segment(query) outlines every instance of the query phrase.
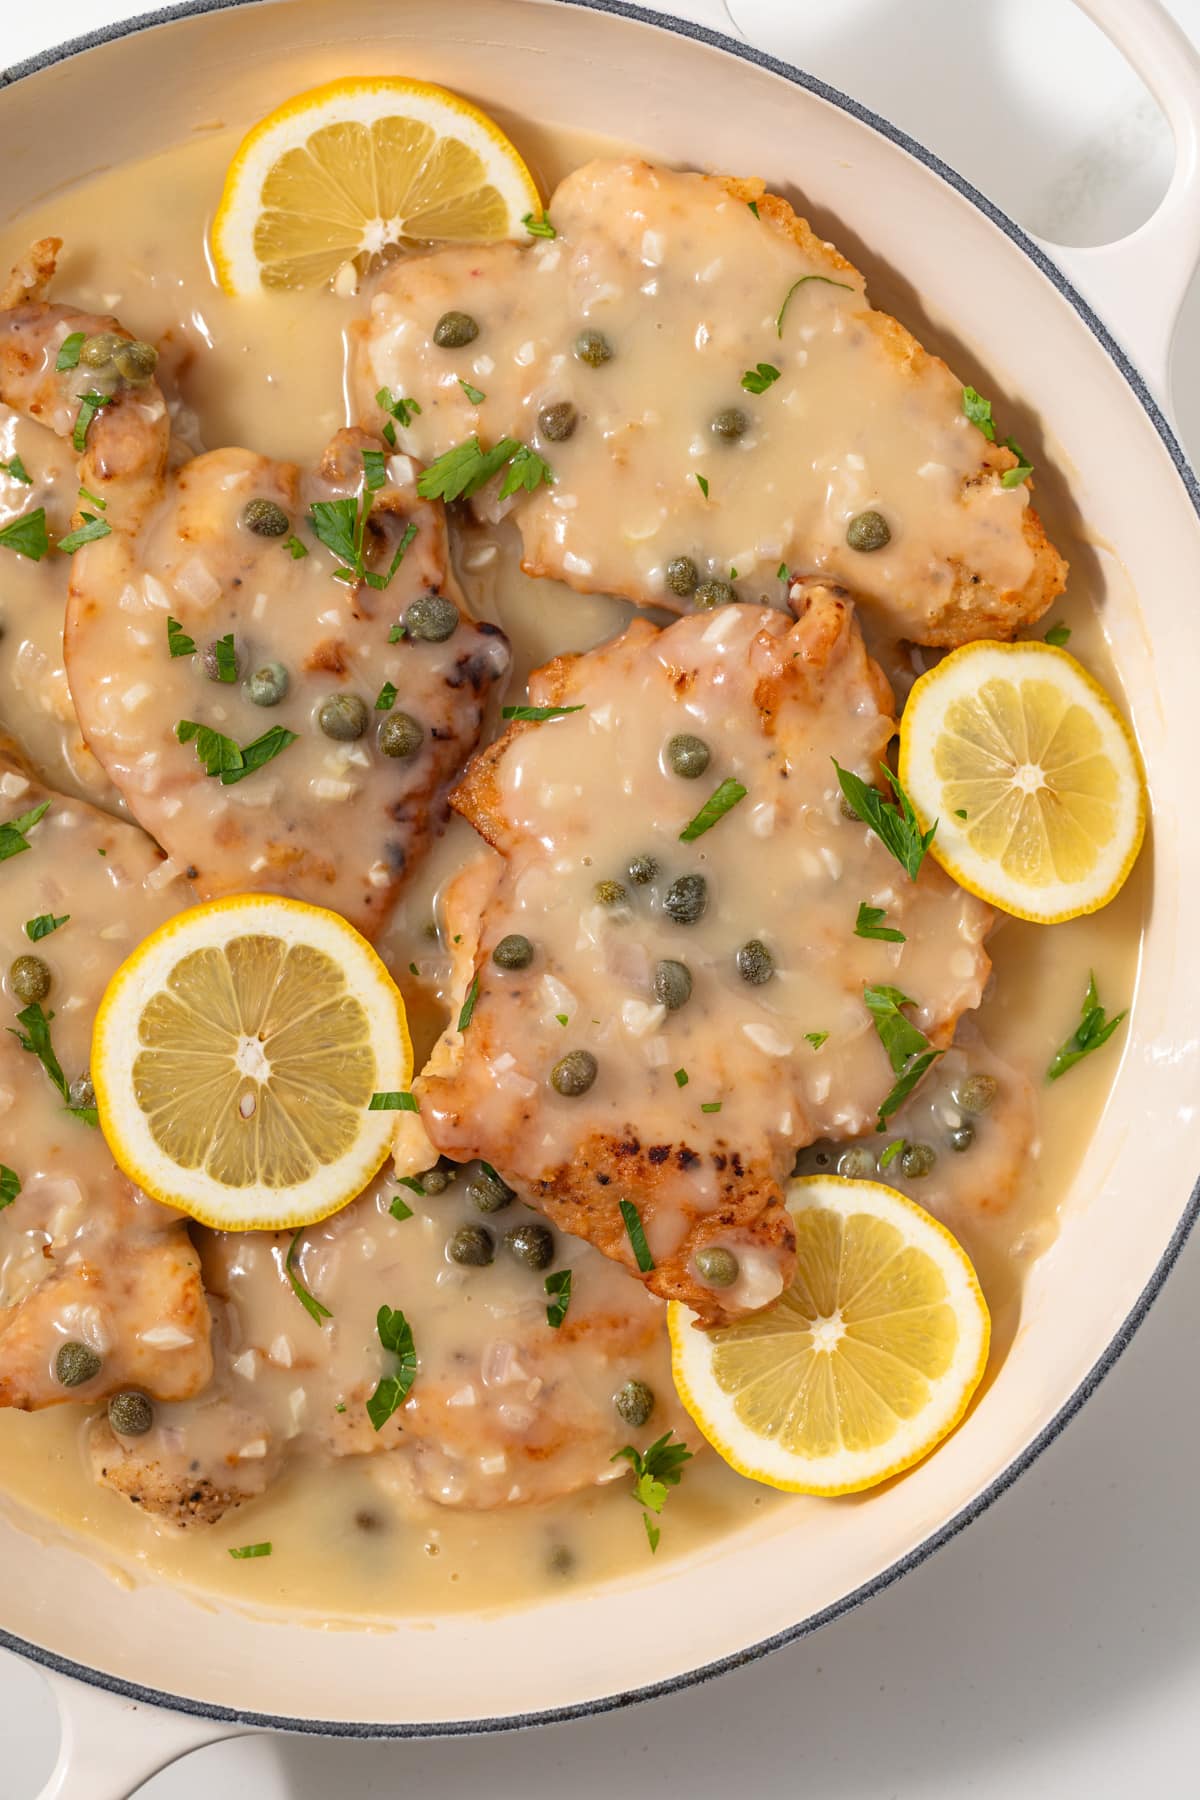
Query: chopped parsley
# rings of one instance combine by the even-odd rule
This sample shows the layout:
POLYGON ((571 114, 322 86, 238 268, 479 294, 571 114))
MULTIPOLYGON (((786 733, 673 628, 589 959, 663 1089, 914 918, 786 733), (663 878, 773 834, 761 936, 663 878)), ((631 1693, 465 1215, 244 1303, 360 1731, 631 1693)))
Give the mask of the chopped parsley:
POLYGON ((891 1141, 882 1153, 879 1159, 879 1166, 881 1170, 886 1168, 907 1148, 907 1140, 902 1138, 891 1141))
POLYGON ((85 523, 60 539, 57 547, 62 553, 71 554, 90 542, 97 541, 111 534, 111 527, 106 521, 92 514, 85 512, 81 515, 85 523))
POLYGON ((679 834, 679 841, 690 842, 704 834, 710 829, 746 796, 747 788, 734 778, 726 778, 679 834))
POLYGON ((478 406, 486 400, 486 394, 460 376, 459 384, 470 404, 478 406))
POLYGON ((638 1209, 632 1202, 622 1199, 619 1203, 619 1209, 634 1255, 637 1267, 643 1273, 653 1271, 655 1264, 647 1243, 644 1227, 638 1209))
POLYGON ((530 235, 546 239, 555 239, 557 234, 544 210, 539 220, 531 212, 523 216, 522 221, 530 235))
POLYGON ((27 834, 39 823, 49 810, 51 802, 46 801, 0 826, 0 862, 30 849, 27 834))
POLYGON ((912 879, 916 879, 922 862, 937 830, 937 821, 923 834, 911 804, 897 778, 886 765, 881 763, 880 768, 894 790, 898 804, 886 800, 880 792, 840 766, 834 757, 833 762, 842 792, 861 820, 871 828, 912 879))
POLYGON ((706 501, 709 496, 709 485, 708 481, 702 474, 696 473, 695 479, 706 501))
POLYGON ((384 486, 387 480, 385 452, 371 448, 364 448, 361 452, 364 470, 365 487, 370 494, 376 492, 384 486))
POLYGON ((989 441, 994 442, 996 435, 991 402, 980 395, 976 389, 970 386, 964 386, 962 390, 962 410, 969 421, 980 429, 989 441))
POLYGON ((828 1031, 815 1031, 804 1034, 805 1041, 809 1043, 814 1050, 819 1050, 827 1040, 830 1035, 828 1031))
POLYGON ((1099 1002, 1094 973, 1089 972, 1089 981, 1081 1011, 1080 1025, 1056 1052, 1046 1072, 1047 1080, 1055 1081, 1085 1057, 1102 1047, 1115 1032, 1127 1016, 1126 1009, 1111 1019, 1106 1018, 1105 1009, 1099 1002))
POLYGON ((715 1114, 720 1112, 722 1107, 722 1101, 701 1103, 701 1112, 707 1114, 715 1114))
POLYGON ((899 1078, 878 1108, 877 1130, 884 1130, 888 1119, 909 1095, 932 1064, 944 1052, 931 1048, 926 1035, 902 1013, 900 1008, 917 1003, 893 985, 864 988, 863 998, 894 1072, 899 1078))
POLYGON ((218 681, 227 684, 235 682, 237 678, 237 656, 234 640, 234 634, 231 632, 216 640, 213 646, 213 651, 218 681))
POLYGON ((30 941, 37 942, 48 936, 68 922, 70 915, 55 916, 46 912, 25 922, 24 930, 30 941))
POLYGON ((1044 635, 1044 642, 1055 647, 1064 647, 1070 640, 1072 633, 1071 628, 1060 623, 1052 626, 1044 635))
POLYGON ((397 689, 391 681, 386 681, 381 688, 375 702, 375 710, 386 711, 391 710, 394 705, 397 695, 397 689))
POLYGON ((373 1093, 368 1104, 368 1111, 402 1111, 415 1113, 419 1112, 419 1105, 412 1093, 405 1091, 381 1091, 373 1093))
MULTIPOLYGON (((372 503, 372 491, 367 474, 363 495, 345 496, 335 500, 314 502, 310 507, 309 524, 315 535, 343 566, 334 572, 334 578, 349 583, 361 581, 374 590, 384 590, 394 577, 418 529, 413 521, 407 526, 386 574, 368 569, 365 564, 363 549, 366 526, 372 503)), ((383 453, 363 451, 364 467, 368 455, 378 456, 382 467, 383 453)))
POLYGON ((740 384, 744 390, 755 395, 761 395, 776 381, 780 378, 781 370, 768 363, 760 361, 754 368, 743 373, 740 384))
POLYGON ((473 978, 460 1011, 457 1028, 461 1032, 465 1032, 471 1023, 479 993, 480 978, 477 972, 473 978))
POLYGON ((16 1037, 23 1050, 37 1057, 63 1100, 65 1109, 87 1125, 98 1126, 98 1116, 95 1106, 78 1106, 71 1104, 69 1085, 52 1045, 50 1031, 50 1022, 54 1015, 47 1015, 37 1001, 26 1006, 16 1015, 19 1029, 7 1028, 16 1037))
POLYGON ((570 1304, 572 1284, 572 1270, 567 1269, 546 1275, 544 1289, 549 1301, 546 1311, 548 1325, 557 1330, 562 1324, 570 1304))
POLYGON ((421 497, 449 501, 472 497, 503 469, 507 470, 500 492, 502 500, 522 489, 533 493, 541 482, 552 483, 554 478, 549 465, 527 446, 512 438, 502 438, 485 453, 476 437, 472 437, 453 447, 426 467, 418 478, 417 491, 421 497))
POLYGON ((569 1015, 565 1013, 556 1013, 555 1017, 558 1023, 564 1028, 569 1024, 569 1015))
MULTIPOLYGON (((414 1216, 413 1210, 400 1195, 395 1195, 392 1200, 389 1207, 390 1216, 399 1221, 404 1221, 414 1216)), ((418 1188, 417 1191, 423 1193, 424 1190, 418 1188)))
POLYGON ((49 539, 44 506, 14 518, 0 530, 0 545, 26 557, 33 561, 39 561, 49 551, 49 539))
POLYGON ((419 1178, 406 1176, 397 1178, 398 1182, 420 1197, 425 1198, 426 1190, 419 1178))
POLYGON ((112 396, 99 393, 95 391, 88 391, 81 397, 79 410, 72 433, 72 444, 77 453, 82 454, 85 450, 89 429, 97 413, 103 408, 112 404, 112 396))
POLYGON ((13 1203, 21 1191, 21 1183, 17 1173, 6 1165, 0 1163, 0 1210, 3 1210, 13 1203))
POLYGON ((394 398, 389 390, 385 385, 376 392, 376 402, 389 417, 383 428, 382 435, 392 448, 396 448, 396 435, 393 420, 397 421, 403 428, 408 428, 413 416, 420 415, 422 408, 413 398, 394 398))
POLYGON ((245 1560, 269 1557, 272 1553, 272 1545, 271 1541, 267 1541, 238 1547, 231 1547, 228 1552, 233 1559, 245 1560))
POLYGON ((283 547, 289 551, 293 561, 306 557, 310 552, 299 537, 293 533, 286 539, 283 547))
POLYGON ((377 1316, 377 1332, 383 1348, 400 1359, 394 1373, 382 1377, 366 1403, 366 1411, 377 1433, 403 1402, 411 1389, 417 1373, 417 1360, 412 1330, 403 1312, 385 1305, 380 1307, 377 1316))
POLYGON ((679 1068, 674 1073, 674 1079, 678 1088, 686 1087, 689 1083, 689 1075, 685 1069, 679 1068))
POLYGON ((624 1446, 610 1459, 614 1462, 623 1459, 629 1461, 634 1474, 633 1498, 644 1510, 643 1517, 651 1552, 656 1551, 660 1537, 660 1529, 649 1515, 661 1516, 670 1488, 678 1486, 682 1478, 683 1466, 693 1455, 684 1442, 672 1443, 673 1431, 668 1431, 642 1452, 630 1445, 624 1446))
POLYGON ((501 716, 506 720, 529 722, 541 722, 566 716, 585 709, 583 703, 567 707, 519 705, 504 707, 501 716))
POLYGON ((786 563, 781 562, 777 571, 777 578, 782 582, 790 584, 792 577, 787 567, 786 563))
POLYGON ((747 201, 748 208, 757 220, 760 216, 758 202, 754 200, 747 201))
POLYGON ((298 1243, 303 1235, 304 1227, 295 1232, 285 1258, 285 1270, 294 1293, 310 1316, 319 1327, 323 1327, 323 1322, 333 1316, 330 1310, 323 1305, 304 1284, 296 1270, 295 1261, 298 1243))
POLYGON ((56 372, 72 371, 78 367, 81 348, 86 340, 86 332, 77 331, 67 335, 61 343, 57 354, 55 366, 56 372))
POLYGON ((6 462, 0 461, 0 471, 20 483, 26 485, 33 485, 33 480, 19 454, 14 454, 12 458, 6 462))
POLYGON ((882 924, 886 916, 886 909, 871 906, 864 902, 859 904, 854 933, 860 938, 902 943, 906 941, 906 934, 899 930, 882 924))
POLYGON ((240 747, 230 738, 194 721, 182 720, 176 726, 176 737, 182 745, 194 740, 197 755, 209 777, 218 778, 223 785, 233 785, 261 768, 297 739, 297 734, 281 726, 272 727, 249 745, 240 747))
POLYGON ((102 512, 107 510, 107 501, 99 496, 94 494, 85 487, 81 486, 78 491, 78 497, 95 506, 102 512))
POLYGON ((1014 438, 1008 437, 1005 441, 1005 446, 1017 457, 1017 466, 1005 470, 1001 475, 1001 486, 1006 489, 1012 489, 1023 484, 1033 472, 1033 465, 1028 460, 1014 438))
POLYGON ((801 277, 788 289, 775 320, 778 338, 782 339, 784 317, 792 297, 799 287, 809 282, 817 282, 841 288, 847 291, 854 291, 851 284, 839 281, 817 274, 812 274, 801 277))

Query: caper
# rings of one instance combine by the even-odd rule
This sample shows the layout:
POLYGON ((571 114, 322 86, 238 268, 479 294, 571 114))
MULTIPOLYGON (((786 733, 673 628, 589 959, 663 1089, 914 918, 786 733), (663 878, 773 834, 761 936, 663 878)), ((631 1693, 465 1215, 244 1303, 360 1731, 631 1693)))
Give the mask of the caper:
POLYGON ((492 953, 493 961, 501 968, 507 970, 520 970, 528 967, 533 960, 534 950, 530 940, 521 934, 508 934, 498 942, 492 953))
POLYGON ((771 953, 760 940, 753 939, 746 942, 738 951, 736 957, 737 970, 742 979, 752 985, 762 985, 771 980, 775 973, 775 962, 771 953))
POLYGON ((541 1271, 548 1268, 554 1257, 556 1245, 554 1235, 550 1228, 537 1221, 525 1221, 506 1232, 503 1241, 504 1246, 515 1259, 534 1271, 541 1271))
POLYGON ((288 672, 284 665, 278 662, 268 662, 253 672, 245 682, 245 695, 253 705, 268 707, 277 705, 286 697, 290 683, 288 672))
MULTIPOLYGON (((219 682, 223 680, 218 652, 218 643, 224 640, 214 640, 207 644, 201 654, 201 665, 206 676, 210 681, 219 682)), ((224 646, 227 650, 232 649, 233 659, 233 678, 236 679, 240 665, 240 656, 235 642, 233 646, 224 646)))
POLYGON ((288 533, 290 529, 289 515, 274 501, 264 498, 255 498, 248 502, 242 511, 242 524, 256 535, 269 538, 279 537, 288 533))
POLYGON ((628 897, 626 888, 618 881, 611 879, 603 879, 594 884, 593 897, 597 904, 608 907, 614 907, 625 903, 628 897))
POLYGON ((426 1196, 432 1195, 436 1196, 446 1191, 454 1177, 452 1171, 436 1166, 420 1174, 418 1178, 420 1184, 426 1196))
POLYGON ((369 711, 362 698, 353 694, 336 694, 328 696, 322 703, 316 715, 320 730, 328 737, 337 741, 353 741, 362 737, 367 729, 369 721, 369 711))
POLYGON ((997 1097, 999 1084, 994 1077, 985 1073, 976 1073, 968 1076, 955 1094, 955 1099, 964 1112, 971 1114, 983 1113, 991 1107, 997 1097))
POLYGON ((144 1436, 152 1427, 154 1420, 154 1410, 151 1402, 144 1394, 134 1390, 126 1390, 113 1395, 108 1402, 108 1420, 114 1432, 126 1437, 144 1436))
POLYGON ((659 962, 656 967, 653 980, 653 990, 656 1000, 670 1011, 676 1011, 683 1007, 691 997, 693 986, 691 972, 684 963, 668 959, 659 962))
POLYGON ((720 1245, 706 1247, 697 1251, 693 1260, 697 1274, 706 1285, 721 1288, 730 1287, 736 1282, 740 1269, 737 1257, 728 1249, 720 1245))
POLYGON ((459 611, 453 601, 436 592, 429 592, 411 603, 402 616, 407 637, 414 641, 443 642, 453 635, 460 622, 459 611))
POLYGON ((686 925, 696 923, 704 914, 708 901, 707 881, 703 875, 687 874, 677 878, 668 888, 663 901, 665 911, 677 923, 686 925))
POLYGON ((878 511, 868 510, 854 516, 847 525, 846 540, 850 548, 860 552, 873 552, 885 547, 891 539, 890 528, 885 518, 878 511))
POLYGON ((95 1106, 95 1092, 93 1083, 88 1073, 77 1077, 69 1084, 67 1097, 68 1103, 72 1108, 83 1109, 95 1106))
POLYGON ((735 590, 729 582, 718 578, 710 578, 700 583, 695 590, 693 597, 694 606, 702 610, 709 610, 734 602, 736 598, 735 590))
POLYGON ((573 434, 577 426, 578 416, 575 406, 569 401, 562 401, 542 408, 538 415, 538 427, 542 436, 553 443, 568 440, 573 434))
POLYGON ((732 407, 721 410, 712 418, 711 427, 713 434, 724 441, 735 441, 744 435, 749 425, 748 416, 739 408, 732 407))
POLYGON ((550 1550, 547 1561, 547 1566, 550 1573, 560 1577, 564 1577, 570 1574, 575 1566, 575 1557, 572 1551, 564 1544, 556 1544, 550 1550))
POLYGON ((465 1197, 480 1212, 488 1214, 502 1210, 511 1204, 515 1196, 514 1190, 505 1183, 500 1176, 490 1169, 481 1168, 465 1185, 465 1197))
POLYGON ((594 329, 584 330, 577 338, 574 347, 576 357, 590 367, 599 367, 612 358, 613 354, 612 345, 604 334, 594 329))
POLYGON ((646 1424, 654 1409, 655 1397, 653 1390, 646 1383, 632 1378, 614 1396, 615 1409, 623 1422, 632 1428, 638 1429, 646 1424))
POLYGON ((695 592, 699 579, 699 574, 695 563, 688 556, 677 556, 666 565, 665 574, 666 585, 673 594, 685 598, 690 596, 695 592))
POLYGON ((898 1164, 901 1174, 908 1179, 923 1179, 931 1172, 937 1160, 936 1152, 932 1146, 926 1143, 908 1144, 899 1155, 898 1164))
POLYGON ((25 1003, 39 1002, 47 997, 51 987, 52 977, 50 968, 41 958, 31 955, 22 955, 14 960, 9 971, 9 983, 16 997, 25 1003))
POLYGON ((877 1163, 875 1153, 865 1145, 856 1145, 849 1148, 842 1153, 837 1162, 837 1174, 846 1179, 861 1180, 874 1179, 877 1173, 877 1163))
POLYGON ((551 1072, 550 1081, 556 1092, 564 1097, 578 1097, 589 1090, 597 1079, 598 1065, 595 1057, 587 1050, 574 1050, 569 1052, 556 1063, 551 1072))
POLYGON ((706 742, 693 734, 676 734, 669 741, 666 748, 667 761, 673 773, 685 779, 695 779, 704 774, 710 764, 711 752, 706 742))
POLYGON ((394 712, 385 719, 379 728, 378 741, 380 751, 386 756, 399 759, 411 758, 419 751, 424 740, 424 729, 419 722, 404 712, 394 712))
POLYGON ((642 886, 652 883, 659 871, 659 866, 655 858, 647 854, 638 854, 631 859, 627 868, 628 879, 635 885, 642 886))
POLYGON ((494 1240, 491 1233, 483 1227, 475 1225, 466 1225, 459 1228, 450 1238, 447 1245, 447 1254, 452 1261, 462 1266, 481 1267, 490 1265, 494 1259, 494 1240))
POLYGON ((103 1359, 90 1346, 78 1341, 68 1341, 60 1346, 55 1359, 54 1370, 57 1381, 64 1387, 73 1388, 84 1385, 100 1373, 103 1359))
POLYGON ((112 358, 113 364, 119 375, 131 385, 142 385, 150 380, 157 366, 158 352, 155 346, 142 340, 121 341, 112 358))
POLYGON ((478 322, 470 315, 462 311, 452 310, 440 315, 433 332, 433 341, 439 348, 462 348, 474 341, 479 333, 478 322))
POLYGON ((976 1133, 974 1125, 968 1120, 964 1120, 961 1124, 951 1130, 949 1137, 951 1149, 956 1152, 963 1152, 970 1148, 974 1141, 976 1133))
POLYGON ((86 338, 79 351, 79 363, 87 368, 97 370, 105 368, 112 363, 116 351, 125 341, 111 332, 101 332, 86 338))

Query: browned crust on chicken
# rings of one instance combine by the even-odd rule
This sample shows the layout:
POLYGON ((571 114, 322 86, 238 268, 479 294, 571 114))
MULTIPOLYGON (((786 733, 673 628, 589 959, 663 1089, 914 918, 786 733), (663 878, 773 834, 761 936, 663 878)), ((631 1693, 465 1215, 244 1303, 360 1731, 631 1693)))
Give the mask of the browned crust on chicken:
POLYGON ((119 1440, 105 1420, 96 1420, 90 1430, 89 1453, 95 1478, 161 1523, 178 1531, 215 1524, 228 1512, 263 1494, 274 1471, 259 1463, 241 1465, 236 1473, 215 1478, 189 1471, 184 1453, 172 1455, 148 1453, 138 1440, 119 1440))

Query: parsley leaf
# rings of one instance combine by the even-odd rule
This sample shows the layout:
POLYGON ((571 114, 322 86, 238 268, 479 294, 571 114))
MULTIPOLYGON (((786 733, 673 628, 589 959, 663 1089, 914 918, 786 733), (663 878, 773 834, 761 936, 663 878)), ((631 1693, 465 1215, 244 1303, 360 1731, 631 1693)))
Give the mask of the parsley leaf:
POLYGON ((216 640, 213 646, 213 651, 218 681, 227 684, 235 682, 237 678, 237 657, 234 640, 234 634, 231 632, 216 640))
MULTIPOLYGON (((386 386, 380 388, 376 393, 375 398, 378 405, 404 428, 410 426, 412 416, 421 415, 422 407, 412 398, 394 398, 386 386)), ((389 442, 394 446, 395 434, 393 429, 389 442)))
POLYGON ((195 640, 185 633, 177 620, 168 614, 166 626, 169 654, 173 658, 191 655, 196 652, 195 640))
POLYGON ((1086 1056, 1103 1046, 1115 1032, 1127 1016, 1126 1009, 1111 1019, 1106 1018, 1105 1009, 1099 1002, 1094 973, 1090 972, 1088 986, 1082 1007, 1080 1025, 1056 1052, 1046 1072, 1048 1081, 1057 1080, 1086 1056))
POLYGON ((1017 466, 1004 471, 1001 476, 1001 486, 1006 489, 1011 489, 1023 484, 1033 472, 1033 465, 1027 459, 1014 438, 1008 437, 1005 441, 1006 447, 1017 457, 1017 466))
POLYGON ((776 381, 780 378, 781 371, 768 363, 760 361, 753 370, 748 370, 741 376, 741 385, 744 390, 755 395, 761 395, 776 381))
POLYGON ((907 1140, 901 1138, 892 1141, 885 1149, 879 1159, 879 1166, 881 1170, 888 1167, 892 1161, 902 1153, 907 1146, 907 1140))
POLYGON ((679 834, 680 841, 691 842, 711 829, 717 822, 746 796, 747 790, 740 782, 733 778, 725 778, 692 819, 679 834))
POLYGON ((94 494, 82 485, 78 491, 79 498, 85 500, 102 512, 106 511, 108 502, 99 496, 94 494))
POLYGON ((413 1385, 417 1372, 417 1360, 412 1330, 403 1312, 383 1304, 377 1313, 377 1331, 383 1349, 399 1357, 399 1366, 393 1374, 381 1377, 374 1391, 366 1403, 366 1409, 375 1431, 379 1431, 406 1398, 413 1385))
POLYGON ((1069 641, 1072 634, 1071 628, 1063 624, 1055 624, 1044 635, 1044 642, 1056 647, 1064 647, 1069 641))
POLYGON ((885 909, 871 906, 864 902, 860 902, 854 932, 860 938, 904 943, 907 935, 895 928, 885 926, 881 923, 886 916, 885 909))
POLYGON ((527 446, 521 445, 513 457, 500 490, 499 498, 503 501, 521 489, 532 494, 542 482, 552 486, 554 480, 553 471, 545 461, 527 446))
POLYGON ((304 1284, 296 1271, 295 1263, 297 1247, 304 1231, 303 1227, 295 1232, 285 1258, 285 1270, 293 1291, 309 1315, 320 1328, 325 1320, 332 1317, 332 1312, 318 1300, 304 1284))
POLYGON ((376 492, 386 484, 386 452, 371 448, 364 448, 361 453, 364 469, 365 486, 370 493, 376 492))
POLYGON ((830 1035, 828 1031, 816 1031, 803 1034, 806 1040, 814 1050, 819 1050, 826 1041, 830 1035))
POLYGON ((649 1272, 656 1267, 647 1243, 644 1227, 637 1207, 630 1201, 622 1199, 619 1203, 619 1209, 634 1255, 637 1267, 642 1272, 649 1272))
POLYGON ((309 522, 318 540, 328 548, 339 561, 352 570, 361 566, 357 536, 359 508, 357 497, 346 496, 334 500, 313 502, 310 508, 309 522))
POLYGON ((113 397, 93 391, 88 391, 81 397, 79 410, 72 434, 72 444, 77 453, 82 454, 85 449, 89 429, 97 413, 103 408, 112 404, 113 397))
POLYGON ((486 394, 460 376, 459 384, 470 404, 478 406, 486 400, 486 394))
POLYGON ((402 1111, 415 1113, 419 1112, 419 1105, 411 1092, 394 1090, 373 1093, 368 1104, 368 1111, 402 1111))
MULTIPOLYGON (((392 1200, 389 1207, 389 1213, 395 1219, 402 1222, 415 1216, 413 1210, 400 1195, 395 1195, 392 1200)), ((422 1195, 424 1190, 411 1183, 422 1195)))
POLYGON ((228 1552, 232 1558, 240 1560, 268 1557, 272 1554, 272 1545, 269 1541, 237 1547, 231 1547, 228 1552))
POLYGON ((69 921, 70 915, 55 916, 46 912, 25 922, 24 930, 30 941, 37 942, 51 934, 69 921))
POLYGON ((649 1519, 648 1514, 661 1515, 670 1488, 678 1486, 682 1478, 683 1466, 693 1455, 684 1442, 672 1443, 673 1431, 668 1431, 642 1452, 627 1444, 612 1456, 611 1461, 628 1460, 634 1473, 633 1498, 647 1511, 644 1515, 648 1539, 652 1553, 657 1548, 659 1532, 649 1519))
POLYGON ((507 720, 530 722, 541 722, 566 716, 584 709, 584 704, 566 707, 550 706, 541 707, 526 705, 509 706, 502 709, 502 717, 507 720))
POLYGON ((40 561, 50 548, 44 507, 38 507, 32 511, 18 516, 0 530, 0 545, 35 561, 40 561))
POLYGON ((818 274, 812 274, 801 277, 789 288, 776 317, 777 336, 782 340, 784 317, 791 299, 798 288, 808 282, 818 282, 854 292, 852 284, 838 281, 818 274))
POLYGON ((457 1028, 461 1032, 465 1032, 471 1023, 479 992, 480 980, 477 972, 473 978, 460 1011, 457 1028))
POLYGON ((754 200, 747 201, 748 208, 757 220, 760 216, 758 202, 754 200))
POLYGON ((540 219, 536 219, 531 212, 523 216, 522 221, 530 235, 546 239, 555 239, 557 234, 544 210, 540 219))
POLYGON ((502 438, 488 451, 484 453, 477 437, 471 437, 463 443, 453 447, 426 467, 418 477, 417 492, 423 498, 438 498, 448 501, 471 497, 514 459, 523 446, 513 438, 502 438))
POLYGON ((550 1301, 547 1307, 547 1322, 551 1328, 558 1329, 562 1324, 570 1305, 572 1284, 572 1270, 567 1269, 546 1275, 544 1289, 550 1301))
POLYGON ((297 734, 281 726, 274 726, 243 749, 225 735, 194 721, 182 720, 176 725, 176 736, 181 745, 195 740, 196 753, 208 776, 220 779, 222 785, 233 785, 258 770, 296 740, 297 734))
POLYGON ((33 479, 30 475, 19 454, 15 454, 8 462, 0 461, 0 471, 16 481, 25 485, 33 485, 33 479))
POLYGON ((715 1114, 720 1112, 722 1107, 722 1101, 701 1103, 701 1112, 707 1114, 715 1114))
POLYGON ((879 765, 896 794, 898 805, 885 799, 879 790, 862 781, 858 776, 842 768, 834 757, 833 761, 842 792, 861 820, 872 829, 913 880, 917 878, 921 864, 937 830, 936 819, 927 832, 922 833, 911 803, 898 781, 886 764, 879 765))
POLYGON ((72 554, 87 543, 99 540, 111 534, 111 526, 104 520, 88 513, 82 513, 85 523, 60 539, 57 546, 58 550, 67 554, 72 554))
POLYGON ((51 803, 46 801, 0 826, 0 861, 6 860, 31 848, 26 835, 38 824, 48 811, 51 803))
POLYGON ((17 1015, 18 1026, 25 1029, 7 1028, 15 1036, 23 1050, 37 1057, 64 1101, 65 1109, 91 1126, 99 1125, 95 1106, 76 1106, 71 1104, 69 1085, 52 1045, 49 1025, 54 1014, 46 1015, 38 1001, 23 1008, 17 1015))
POLYGON ((285 541, 284 546, 290 553, 292 559, 297 560, 307 556, 309 552, 307 548, 297 535, 293 533, 285 541))
POLYGON ((696 472, 695 479, 704 497, 708 500, 709 494, 709 485, 708 480, 702 475, 696 472))
POLYGON ((681 1068, 674 1071, 674 1079, 678 1088, 686 1087, 689 1083, 689 1075, 685 1069, 681 1068))
POLYGON ((897 988, 890 986, 868 987, 864 989, 863 997, 892 1068, 899 1078, 878 1108, 877 1130, 883 1131, 888 1119, 908 1096, 942 1051, 930 1048, 926 1035, 901 1012, 901 1007, 917 1003, 897 988))
POLYGON ((0 1210, 3 1210, 13 1203, 22 1190, 20 1180, 16 1172, 0 1162, 0 1210))
POLYGON ((86 337, 85 331, 78 331, 69 334, 62 340, 56 358, 55 368, 57 372, 71 371, 78 367, 80 352, 86 337))
POLYGON ((375 701, 375 710, 387 711, 393 708, 397 695, 397 689, 391 681, 385 681, 375 701))
POLYGON ((274 726, 241 750, 243 762, 241 768, 222 772, 220 778, 223 785, 233 785, 262 767, 297 739, 297 734, 283 727, 274 726))
POLYGON ((977 426, 989 441, 994 442, 996 435, 991 402, 980 395, 976 389, 970 386, 964 386, 962 390, 962 410, 969 421, 977 426))

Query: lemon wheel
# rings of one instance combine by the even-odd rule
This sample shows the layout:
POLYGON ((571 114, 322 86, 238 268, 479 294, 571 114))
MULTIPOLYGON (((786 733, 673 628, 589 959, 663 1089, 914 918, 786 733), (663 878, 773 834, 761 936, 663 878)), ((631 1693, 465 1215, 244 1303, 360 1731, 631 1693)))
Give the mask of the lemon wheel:
POLYGON ((101 1128, 118 1165, 146 1193, 212 1227, 227 1229, 295 1227, 327 1216, 352 1200, 376 1174, 391 1147, 396 1112, 370 1109, 372 1094, 408 1089, 413 1064, 403 1002, 377 954, 340 915, 270 895, 235 896, 188 910, 149 936, 114 974, 96 1015, 91 1066, 101 1128))
POLYGON ((673 1369, 678 1395, 706 1438, 738 1473, 781 1490, 826 1496, 850 1493, 876 1485, 924 1458, 959 1422, 985 1370, 990 1340, 990 1317, 972 1266, 951 1233, 909 1199, 878 1183, 820 1176, 794 1180, 786 1197, 797 1235, 797 1266, 792 1282, 774 1305, 734 1324, 706 1331, 694 1329, 694 1315, 678 1301, 668 1307, 673 1369))
POLYGON ((1066 650, 1040 642, 1007 644, 977 641, 950 654, 916 681, 902 716, 899 775, 924 829, 938 821, 930 853, 961 886, 1016 917, 1054 924, 1097 910, 1114 898, 1132 869, 1145 831, 1146 806, 1143 776, 1131 734, 1108 694, 1066 650))
POLYGON ((400 77, 340 79, 291 98, 250 130, 231 163, 212 230, 213 261, 223 288, 235 295, 327 285, 349 263, 360 272, 406 243, 491 242, 526 235, 523 218, 542 209, 536 185, 519 153, 494 121, 466 100, 437 85, 400 77))

